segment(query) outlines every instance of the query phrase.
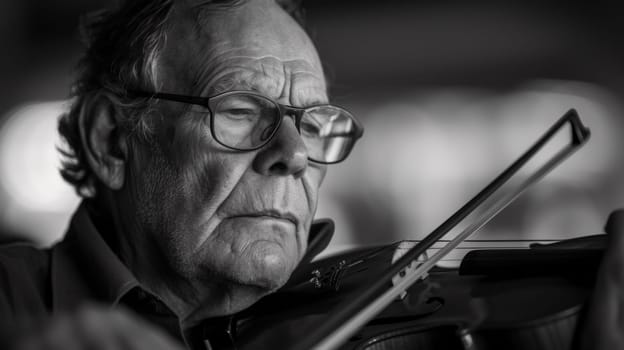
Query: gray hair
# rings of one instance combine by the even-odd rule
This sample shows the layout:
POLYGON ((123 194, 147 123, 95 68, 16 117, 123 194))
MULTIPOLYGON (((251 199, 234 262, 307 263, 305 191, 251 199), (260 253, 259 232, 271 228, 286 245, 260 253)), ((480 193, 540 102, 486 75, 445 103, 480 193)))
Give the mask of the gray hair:
MULTIPOLYGON (((65 143, 59 150, 63 158, 60 172, 62 177, 73 186, 78 194, 83 197, 93 197, 96 193, 96 178, 88 164, 81 140, 79 124, 79 116, 84 113, 93 113, 95 105, 103 98, 108 98, 108 102, 123 107, 124 115, 120 126, 128 130, 133 138, 147 138, 150 134, 150 125, 145 117, 149 114, 152 104, 144 99, 136 100, 127 96, 127 90, 138 90, 155 91, 158 87, 156 72, 156 65, 167 35, 167 22, 173 6, 173 0, 127 0, 116 11, 104 11, 85 17, 81 24, 81 33, 86 45, 86 50, 79 63, 78 77, 73 86, 71 94, 73 101, 69 111, 61 116, 58 123, 58 130, 65 143)), ((278 0, 276 1, 301 24, 303 15, 298 1, 278 0)), ((206 3, 213 6, 230 6, 240 3, 242 0, 213 0, 206 3)))

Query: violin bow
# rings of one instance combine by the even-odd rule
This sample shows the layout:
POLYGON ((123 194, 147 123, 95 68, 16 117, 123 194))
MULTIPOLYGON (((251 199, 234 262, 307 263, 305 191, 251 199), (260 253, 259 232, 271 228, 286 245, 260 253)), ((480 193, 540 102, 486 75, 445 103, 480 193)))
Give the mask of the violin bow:
POLYGON ((537 182, 564 160, 586 143, 590 135, 589 129, 583 125, 576 110, 570 109, 543 134, 531 147, 491 182, 445 221, 388 268, 383 275, 365 288, 360 295, 339 309, 317 328, 313 330, 296 345, 299 349, 335 349, 341 345, 362 327, 417 281, 426 277, 429 270, 448 253, 482 227, 519 196, 528 188, 537 182), (489 198, 545 146, 566 124, 570 125, 571 139, 568 145, 561 149, 523 181, 515 190, 503 195, 490 206, 472 223, 425 261, 419 261, 418 258, 489 198), (387 288, 393 277, 415 261, 420 265, 410 271, 397 283, 389 289, 387 288))

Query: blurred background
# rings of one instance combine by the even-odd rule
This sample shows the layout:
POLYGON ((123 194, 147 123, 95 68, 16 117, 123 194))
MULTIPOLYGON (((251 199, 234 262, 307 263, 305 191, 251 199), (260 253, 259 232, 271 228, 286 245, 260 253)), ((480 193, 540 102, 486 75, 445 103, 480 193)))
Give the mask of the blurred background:
MULTIPOLYGON (((347 162, 331 167, 322 191, 317 217, 332 217, 338 226, 330 251, 361 244, 376 244, 423 237, 451 214, 529 146, 569 108, 576 108, 593 133, 590 143, 478 233, 477 238, 497 240, 555 240, 600 232, 610 210, 624 206, 624 114, 624 22, 619 14, 619 2, 608 0, 587 2, 551 0, 514 2, 439 0, 401 1, 309 0, 305 2, 307 26, 325 64, 333 102, 351 110, 365 124, 365 134, 347 162)), ((67 98, 81 47, 77 29, 80 14, 112 5, 113 0, 5 0, 0 3, 0 92, 0 240, 27 239, 45 247, 63 236, 68 219, 80 200, 60 178, 56 119, 67 107, 67 98)))

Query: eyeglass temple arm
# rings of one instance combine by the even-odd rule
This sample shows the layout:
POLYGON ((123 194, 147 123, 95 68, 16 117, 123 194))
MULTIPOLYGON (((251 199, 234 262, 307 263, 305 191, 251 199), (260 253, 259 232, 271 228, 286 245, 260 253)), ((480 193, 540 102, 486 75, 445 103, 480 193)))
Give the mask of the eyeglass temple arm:
POLYGON ((148 92, 136 90, 129 90, 128 93, 132 96, 142 97, 149 98, 154 98, 172 101, 193 104, 200 105, 208 107, 208 98, 202 97, 188 96, 168 93, 148 92))

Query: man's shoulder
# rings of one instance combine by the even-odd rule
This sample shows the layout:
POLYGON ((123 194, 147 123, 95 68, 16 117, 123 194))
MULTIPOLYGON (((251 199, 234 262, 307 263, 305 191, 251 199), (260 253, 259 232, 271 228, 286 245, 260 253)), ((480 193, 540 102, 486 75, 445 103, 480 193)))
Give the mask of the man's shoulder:
POLYGON ((5 243, 0 244, 0 253, 4 256, 26 256, 45 255, 49 254, 49 248, 40 248, 29 242, 22 241, 13 242, 5 243))
POLYGON ((18 270, 21 274, 36 273, 41 273, 49 267, 51 254, 49 249, 41 249, 29 243, 16 243, 0 244, 0 269, 7 270, 18 270))
POLYGON ((49 308, 49 299, 51 254, 49 249, 40 249, 30 244, 24 243, 12 243, 0 245, 0 314, 42 313, 49 308))

